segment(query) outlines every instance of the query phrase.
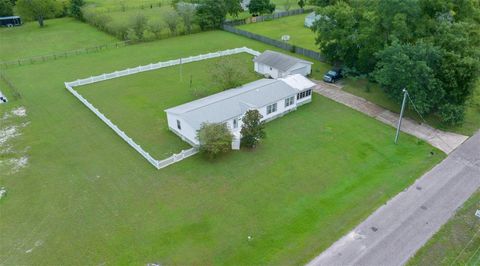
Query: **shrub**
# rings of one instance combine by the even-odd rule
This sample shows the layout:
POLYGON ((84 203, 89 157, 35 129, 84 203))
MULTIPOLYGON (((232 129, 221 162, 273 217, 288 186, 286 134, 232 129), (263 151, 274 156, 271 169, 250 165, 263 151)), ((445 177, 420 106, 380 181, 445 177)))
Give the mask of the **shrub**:
POLYGON ((127 31, 126 39, 132 42, 136 42, 140 41, 140 39, 135 30, 134 30, 130 28, 127 31))
POLYGON ((143 33, 145 30, 147 26, 148 20, 143 14, 139 13, 140 14, 137 14, 131 18, 130 28, 134 30, 139 40, 142 40, 143 38, 143 33))
POLYGON ((156 33, 154 33, 150 30, 149 29, 145 29, 142 34, 144 42, 145 41, 151 41, 156 39, 157 38, 155 34, 156 33))
POLYGON ((241 141, 241 145, 250 148, 255 148, 258 143, 261 139, 266 138, 266 134, 264 130, 264 122, 260 122, 263 117, 258 110, 248 110, 242 119, 243 124, 242 126, 241 133, 242 137, 241 141))
POLYGON ((231 145, 233 136, 225 123, 203 123, 197 133, 197 138, 200 143, 200 151, 206 154, 211 158, 215 157, 222 153, 225 153, 231 150, 231 145))
POLYGON ((441 106, 438 112, 441 118, 442 122, 446 125, 453 126, 461 124, 463 122, 465 114, 465 107, 462 105, 454 105, 448 103, 442 106, 441 106))
POLYGON ((156 36, 156 39, 160 39, 161 38, 161 34, 164 27, 164 26, 161 22, 157 21, 152 21, 154 22, 150 22, 148 25, 149 30, 156 36))
POLYGON ((242 85, 245 78, 247 74, 244 68, 238 67, 242 63, 230 57, 222 57, 215 63, 211 70, 212 80, 223 90, 236 87, 242 85))

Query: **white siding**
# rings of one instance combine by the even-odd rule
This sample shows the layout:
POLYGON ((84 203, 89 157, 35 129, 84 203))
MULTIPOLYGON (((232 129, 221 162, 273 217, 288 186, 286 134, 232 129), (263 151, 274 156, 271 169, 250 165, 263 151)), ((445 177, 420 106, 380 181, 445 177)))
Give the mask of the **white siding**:
POLYGON ((287 72, 283 72, 279 70, 269 66, 261 63, 255 62, 254 67, 255 71, 263 75, 267 75, 273 78, 283 78, 289 76, 287 75, 296 74, 300 74, 304 76, 310 75, 311 71, 311 65, 309 64, 302 63, 298 63, 291 68, 287 72))
POLYGON ((182 119, 175 115, 167 113, 167 117, 168 123, 170 130, 174 131, 176 134, 181 136, 186 139, 188 139, 184 141, 190 142, 192 144, 197 145, 199 144, 197 139, 196 138, 196 130, 195 130, 187 123, 182 119), (181 124, 181 129, 180 131, 177 127, 177 120, 179 120, 181 124))
POLYGON ((299 64, 301 63, 297 64, 290 69, 289 69, 288 73, 291 74, 300 74, 304 76, 309 76, 307 75, 311 74, 311 65, 309 64, 299 64))
POLYGON ((281 76, 279 76, 279 71, 276 69, 267 65, 262 64, 257 62, 255 62, 255 71, 263 75, 267 75, 273 78, 277 78, 281 76))

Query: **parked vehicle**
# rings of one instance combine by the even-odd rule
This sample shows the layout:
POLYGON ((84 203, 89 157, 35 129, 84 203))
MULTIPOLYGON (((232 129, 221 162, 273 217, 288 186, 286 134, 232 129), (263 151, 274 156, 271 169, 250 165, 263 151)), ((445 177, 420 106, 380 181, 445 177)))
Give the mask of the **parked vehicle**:
POLYGON ((342 73, 341 69, 333 69, 335 70, 331 70, 326 73, 323 78, 323 81, 330 83, 334 83, 343 77, 341 71, 342 73))
POLYGON ((21 17, 17 16, 10 16, 6 17, 0 17, 0 26, 7 27, 11 27, 18 26, 22 25, 22 22, 21 17))

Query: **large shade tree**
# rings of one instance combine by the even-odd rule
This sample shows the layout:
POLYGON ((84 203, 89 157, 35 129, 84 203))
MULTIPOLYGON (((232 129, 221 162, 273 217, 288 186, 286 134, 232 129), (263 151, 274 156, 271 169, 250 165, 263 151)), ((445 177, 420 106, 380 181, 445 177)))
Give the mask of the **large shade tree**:
POLYGON ((13 14, 13 5, 11 1, 9 0, 0 0, 0 16, 12 16, 13 14))
POLYGON ((271 13, 275 10, 275 4, 271 3, 270 0, 251 0, 247 7, 248 7, 250 13, 254 15, 264 14, 271 13))
POLYGON ((417 96, 415 100, 423 113, 437 113, 445 123, 454 124, 462 120, 461 112, 472 91, 480 71, 480 2, 476 0, 451 1, 443 0, 399 0, 379 1, 358 0, 354 1, 318 1, 324 6, 317 10, 319 18, 314 25, 313 29, 317 34, 316 42, 322 54, 333 63, 342 64, 347 73, 357 75, 362 74, 373 78, 380 83, 390 97, 400 101, 401 87, 410 86, 409 90, 417 96))
POLYGON ((225 20, 228 10, 226 3, 222 0, 206 0, 200 4, 197 9, 197 20, 201 29, 204 30, 220 28, 225 20))
POLYGON ((43 27, 45 19, 53 17, 57 14, 62 12, 62 8, 61 3, 54 0, 18 0, 16 3, 16 7, 19 14, 29 19, 33 19, 37 21, 41 27, 43 27))

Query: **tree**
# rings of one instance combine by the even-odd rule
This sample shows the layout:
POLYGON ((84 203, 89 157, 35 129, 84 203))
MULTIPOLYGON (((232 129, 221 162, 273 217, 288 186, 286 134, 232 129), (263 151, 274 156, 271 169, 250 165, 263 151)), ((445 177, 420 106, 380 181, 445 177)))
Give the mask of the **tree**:
MULTIPOLYGON (((227 13, 234 17, 238 17, 238 14, 243 11, 243 9, 241 5, 242 0, 223 0, 225 2, 227 10, 227 13)), ((223 1, 222 0, 218 0, 221 1, 223 1)))
POLYGON ((248 110, 242 119, 243 124, 242 126, 241 133, 242 137, 241 141, 241 145, 246 147, 253 148, 257 145, 260 140, 266 137, 266 134, 264 130, 264 122, 260 120, 264 117, 257 110, 248 110))
POLYGON ((85 4, 84 0, 71 0, 70 7, 70 14, 74 17, 78 19, 83 20, 83 16, 81 8, 85 4))
POLYGON ((18 0, 16 6, 18 12, 24 17, 37 20, 41 28, 44 26, 44 20, 48 18, 53 17, 59 12, 61 12, 61 6, 58 1, 52 0, 18 0))
POLYGON ((211 72, 212 80, 223 90, 233 88, 242 85, 247 75, 245 68, 237 67, 243 63, 238 60, 233 59, 230 57, 223 57, 214 63, 211 72))
POLYGON ((380 58, 373 76, 389 96, 400 103, 403 95, 402 90, 406 87, 415 105, 421 114, 425 114, 438 109, 444 100, 445 92, 440 81, 436 76, 436 70, 441 62, 442 54, 439 48, 428 44, 420 43, 415 45, 409 44, 400 44, 396 42, 391 46, 378 53, 376 57, 380 58))
POLYGON ((144 14, 140 13, 139 13, 134 16, 133 16, 130 24, 131 29, 135 32, 135 34, 139 40, 142 40, 143 38, 143 34, 147 27, 148 20, 146 16, 144 14))
POLYGON ((298 3, 299 7, 302 9, 303 9, 306 3, 305 4, 305 0, 299 0, 298 3))
POLYGON ((285 11, 289 11, 290 10, 292 6, 292 1, 294 0, 284 0, 283 5, 285 11))
POLYGON ((267 14, 273 13, 273 12, 275 9, 275 4, 271 3, 270 4, 270 0, 251 0, 247 7, 248 7, 249 11, 250 14, 255 15, 264 14, 269 13, 267 14))
POLYGON ((216 0, 205 0, 197 9, 197 18, 199 25, 202 30, 212 29, 216 29, 221 27, 226 17, 228 11, 225 2, 221 0, 220 1, 216 0))
POLYGON ((165 23, 169 29, 171 34, 174 35, 176 35, 178 26, 180 22, 178 14, 175 10, 171 10, 167 12, 166 12, 163 17, 165 23))
POLYGON ((225 123, 202 123, 201 127, 197 132, 197 138, 200 144, 199 149, 200 151, 205 153, 212 158, 217 156, 222 153, 225 153, 231 150, 231 145, 233 138, 232 134, 225 123))
POLYGON ((400 101, 402 86, 408 86, 411 94, 415 94, 422 113, 437 113, 445 123, 452 124, 454 119, 462 119, 462 108, 471 94, 480 73, 480 54, 478 50, 480 43, 480 7, 478 0, 449 1, 441 0, 390 0, 386 1, 352 0, 315 0, 311 2, 323 6, 315 12, 320 16, 313 28, 317 35, 316 42, 322 54, 333 63, 340 63, 353 74, 374 77, 385 89, 388 95, 400 101))
POLYGON ((10 0, 0 0, 0 17, 3 16, 12 16, 13 14, 13 5, 10 0))
POLYGON ((191 33, 192 29, 192 25, 195 18, 196 11, 196 7, 192 4, 186 3, 179 3, 176 5, 176 9, 184 24, 186 33, 188 34, 191 33))

